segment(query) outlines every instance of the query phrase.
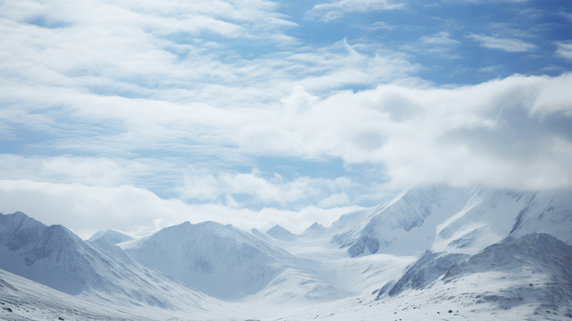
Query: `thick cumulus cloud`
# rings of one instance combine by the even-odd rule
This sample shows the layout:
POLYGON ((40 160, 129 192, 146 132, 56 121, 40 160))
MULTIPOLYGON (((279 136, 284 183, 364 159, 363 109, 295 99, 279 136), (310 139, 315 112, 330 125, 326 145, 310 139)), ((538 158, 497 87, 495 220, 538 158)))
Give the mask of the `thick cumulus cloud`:
POLYGON ((447 183, 459 186, 479 183, 491 186, 520 189, 554 188, 572 185, 572 171, 569 167, 572 153, 572 94, 564 88, 572 85, 572 73, 557 77, 517 75, 476 85, 453 88, 419 88, 396 85, 382 85, 375 89, 358 92, 342 92, 314 103, 312 107, 285 123, 293 137, 282 141, 284 145, 306 157, 317 157, 325 153, 339 157, 350 163, 373 162, 383 163, 394 183, 402 187, 413 184, 447 183))

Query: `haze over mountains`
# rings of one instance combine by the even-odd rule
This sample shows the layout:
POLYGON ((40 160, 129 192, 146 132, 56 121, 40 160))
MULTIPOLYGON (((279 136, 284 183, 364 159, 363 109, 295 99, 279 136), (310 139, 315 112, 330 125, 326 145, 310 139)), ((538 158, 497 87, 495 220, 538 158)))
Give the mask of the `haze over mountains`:
POLYGON ((262 320, 323 318, 337 320, 373 319, 383 317, 407 319, 480 318, 511 320, 538 319, 570 320, 572 313, 572 190, 535 191, 523 192, 478 188, 464 189, 436 186, 409 189, 391 201, 373 208, 343 215, 328 228, 316 223, 300 234, 294 234, 278 225, 265 232, 257 230, 247 231, 214 222, 184 223, 166 228, 146 237, 135 239, 118 231, 101 231, 85 242, 61 225, 47 226, 20 212, 0 216, 0 288, 1 318, 42 320, 48 318, 92 319, 96 316, 114 319, 138 319, 144 316, 153 319, 258 319, 262 320))

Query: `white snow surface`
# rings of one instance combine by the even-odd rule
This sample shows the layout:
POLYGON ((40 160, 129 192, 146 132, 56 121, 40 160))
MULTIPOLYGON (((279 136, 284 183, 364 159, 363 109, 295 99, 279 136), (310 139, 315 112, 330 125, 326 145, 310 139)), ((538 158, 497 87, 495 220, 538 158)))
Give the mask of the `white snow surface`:
POLYGON ((97 301, 118 304, 127 307, 149 306, 165 309, 197 309, 203 302, 217 302, 214 299, 185 285, 179 281, 167 277, 153 270, 148 269, 132 259, 116 246, 102 241, 90 243, 85 242, 61 225, 46 226, 20 212, 9 215, 0 215, 0 268, 37 282, 70 295, 97 301))
POLYGON ((448 219, 437 227, 437 236, 433 247, 434 251, 446 251, 473 254, 491 244, 499 241, 510 235, 516 237, 535 232, 548 233, 570 245, 572 241, 572 190, 543 191, 535 192, 519 192, 503 190, 496 190, 476 189, 470 193, 471 197, 463 209, 448 219))
POLYGON ((286 241, 292 241, 296 239, 296 235, 295 235, 289 231, 279 225, 275 225, 275 226, 268 230, 266 233, 267 234, 274 238, 286 241))
POLYGON ((193 224, 188 222, 167 228, 147 237, 134 239, 118 231, 109 231, 96 234, 88 241, 83 241, 62 226, 46 226, 22 213, 0 216, 0 282, 0 320, 35 320, 54 319, 60 315, 66 319, 86 320, 102 318, 140 320, 143 316, 154 320, 179 319, 202 320, 295 320, 318 319, 345 320, 473 320, 572 320, 572 235, 572 190, 521 192, 479 188, 463 189, 435 186, 410 189, 389 202, 373 208, 344 215, 329 227, 314 224, 298 236, 277 225, 265 234, 255 229, 249 232, 212 222, 193 224))
POLYGON ((94 234, 88 241, 94 242, 97 241, 102 241, 106 242, 110 244, 116 244, 126 242, 134 239, 133 237, 125 233, 118 231, 110 229, 111 230, 104 231, 100 231, 94 234))

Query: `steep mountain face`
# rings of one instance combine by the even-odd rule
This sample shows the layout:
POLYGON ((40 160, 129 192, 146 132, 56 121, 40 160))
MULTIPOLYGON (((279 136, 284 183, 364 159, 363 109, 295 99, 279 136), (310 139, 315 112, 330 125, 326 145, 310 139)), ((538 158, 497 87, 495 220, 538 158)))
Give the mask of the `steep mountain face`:
POLYGON ((434 253, 428 250, 415 262, 415 263, 408 267, 402 277, 397 280, 389 282, 377 291, 377 298, 379 298, 386 294, 390 296, 394 296, 408 289, 413 289, 417 290, 422 289, 428 286, 433 282, 445 274, 453 264, 464 260, 470 256, 463 254, 439 253, 434 253))
MULTIPOLYGON (((394 297, 408 290, 423 290, 432 287, 437 288, 451 287, 461 284, 469 283, 473 286, 464 289, 464 300, 468 297, 479 299, 477 303, 491 302, 503 308, 511 308, 526 304, 532 304, 538 312, 552 311, 564 315, 572 313, 572 261, 572 247, 548 234, 531 233, 517 238, 509 237, 488 247, 476 254, 469 256, 465 254, 435 253, 428 251, 406 270, 401 278, 387 283, 377 294, 376 300, 394 297)), ((449 297, 459 301, 459 298, 451 295, 449 297)))
POLYGON ((0 255, 2 259, 0 263, 0 268, 20 275, 66 293, 76 295, 91 287, 97 287, 106 281, 96 273, 94 265, 106 265, 105 260, 101 259, 96 252, 71 232, 61 225, 55 225, 48 227, 20 212, 9 215, 0 215, 0 255))
POLYGON ((207 301, 206 296, 190 289, 177 281, 171 280, 154 271, 145 268, 127 256, 120 248, 101 239, 94 242, 85 242, 61 225, 47 226, 19 212, 14 214, 4 215, 0 214, 0 268, 19 275, 65 293, 97 301, 121 303, 126 306, 138 306, 143 305, 162 308, 182 307, 192 309, 207 301))
POLYGON ((258 238, 233 227, 211 222, 205 222, 194 225, 187 222, 179 225, 166 228, 139 242, 122 245, 126 251, 140 262, 149 267, 157 270, 205 293, 218 298, 237 298, 260 291, 290 263, 296 261, 290 254, 285 251, 275 248, 258 238))
POLYGON ((391 201, 376 208, 352 213, 344 215, 324 232, 332 235, 332 243, 347 249, 348 256, 355 257, 378 253, 386 253, 398 255, 418 255, 429 249, 438 252, 446 251, 470 254, 474 254, 491 244, 499 241, 510 235, 517 237, 534 232, 548 233, 572 245, 572 190, 524 192, 478 188, 460 189, 440 186, 425 188, 413 188, 403 193, 391 201))
POLYGON ((374 209, 362 211, 344 215, 327 229, 336 233, 332 238, 332 242, 336 243, 342 248, 347 248, 348 254, 352 257, 377 253, 385 253, 403 255, 412 255, 423 251, 429 248, 435 238, 435 227, 442 222, 462 209, 470 197, 469 190, 456 189, 445 187, 433 187, 429 188, 417 188, 406 191, 393 200, 374 209))
POLYGON ((572 246, 572 190, 566 190, 531 192, 518 192, 502 190, 489 190, 483 189, 474 192, 464 208, 437 227, 437 236, 433 247, 435 251, 459 252, 473 254, 491 244, 499 241, 510 235, 516 237, 535 232, 548 233, 572 246))

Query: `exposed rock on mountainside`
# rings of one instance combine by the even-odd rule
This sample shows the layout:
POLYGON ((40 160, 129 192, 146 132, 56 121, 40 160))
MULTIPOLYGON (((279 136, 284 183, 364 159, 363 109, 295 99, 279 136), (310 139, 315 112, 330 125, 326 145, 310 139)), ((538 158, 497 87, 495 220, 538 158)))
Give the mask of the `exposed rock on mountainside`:
POLYGON ((478 299, 493 302, 503 308, 510 308, 520 305, 533 303, 537 310, 547 309, 565 314, 570 313, 572 304, 572 247, 548 234, 532 233, 516 239, 509 237, 500 242, 489 246, 477 254, 470 256, 464 254, 434 253, 428 251, 406 270, 402 277, 386 284, 378 292, 376 298, 378 300, 396 296, 408 290, 422 290, 432 287, 447 287, 454 283, 462 283, 466 280, 474 280, 477 275, 480 289, 466 289, 467 295, 471 290, 475 293, 474 297, 478 299), (510 287, 491 292, 495 283, 506 283, 510 287))

